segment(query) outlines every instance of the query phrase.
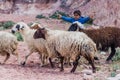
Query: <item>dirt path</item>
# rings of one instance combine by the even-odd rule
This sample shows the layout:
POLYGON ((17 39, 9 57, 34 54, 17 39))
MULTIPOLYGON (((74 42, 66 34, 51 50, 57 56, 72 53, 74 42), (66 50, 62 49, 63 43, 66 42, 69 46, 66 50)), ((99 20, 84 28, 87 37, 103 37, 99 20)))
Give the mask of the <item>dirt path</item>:
POLYGON ((1 69, 0 74, 0 80, 82 80, 81 74, 79 73, 73 74, 69 74, 71 73, 64 71, 66 72, 62 72, 64 73, 58 71, 58 69, 53 69, 55 70, 47 68, 41 68, 37 66, 39 65, 29 66, 23 67, 19 66, 16 64, 7 64, 5 65, 1 65, 0 68, 1 69))
MULTIPOLYGON (((18 64, 16 57, 12 55, 8 61, 4 65, 0 65, 0 80, 95 80, 95 78, 98 78, 98 80, 103 80, 108 76, 109 72, 107 71, 109 67, 105 65, 103 65, 100 67, 104 66, 104 68, 100 70, 93 74, 93 73, 89 75, 86 75, 82 73, 83 70, 79 68, 82 66, 78 66, 78 67, 75 73, 70 73, 70 71, 72 67, 66 67, 64 68, 64 72, 60 72, 58 67, 57 67, 53 69, 50 66, 50 65, 44 67, 40 67, 39 64, 40 64, 39 59, 39 55, 37 53, 33 53, 28 59, 28 60, 25 66, 24 67, 18 64), (86 79, 83 78, 88 78, 86 79)), ((26 56, 29 52, 29 51, 25 43, 23 42, 19 42, 18 49, 19 54, 21 63, 23 60, 24 62, 25 54, 26 56)), ((3 61, 4 59, 4 57, 0 56, 0 61, 3 61)), ((92 71, 90 68, 88 71, 88 73, 92 71)), ((86 69, 88 68, 83 68, 86 69)))
MULTIPOLYGON (((72 74, 69 72, 71 68, 67 68, 66 67, 65 72, 59 72, 59 68, 57 68, 51 69, 50 66, 44 67, 40 67, 39 64, 38 54, 37 53, 33 53, 29 58, 27 62, 26 66, 23 67, 23 66, 18 65, 18 61, 17 63, 16 58, 15 56, 11 56, 9 60, 8 60, 6 64, 2 65, 0 65, 0 80, 82 80, 81 73, 79 71, 74 74, 72 74)), ((21 60, 22 61, 23 61, 26 54, 28 54, 29 50, 28 50, 26 45, 22 42, 20 42, 18 48, 19 53, 21 60)), ((5 58, 1 57, 0 60, 1 61, 5 58)))

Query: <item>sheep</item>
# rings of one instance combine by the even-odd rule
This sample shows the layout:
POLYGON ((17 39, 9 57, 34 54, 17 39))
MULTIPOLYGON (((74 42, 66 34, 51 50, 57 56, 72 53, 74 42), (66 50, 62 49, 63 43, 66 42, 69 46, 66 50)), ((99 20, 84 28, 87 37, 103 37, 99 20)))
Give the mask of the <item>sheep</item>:
MULTIPOLYGON (((101 27, 103 28, 95 29, 83 29, 79 28, 79 31, 82 32, 86 33, 96 44, 98 49, 99 49, 99 45, 101 45, 101 48, 100 49, 104 51, 108 50, 109 47, 111 47, 111 52, 109 56, 107 57, 106 62, 106 63, 110 63, 111 62, 113 57, 115 54, 116 50, 115 49, 116 47, 120 47, 120 28, 114 27, 101 27)), ((73 24, 73 28, 75 26, 79 26, 79 24, 73 24)))
POLYGON ((33 35, 36 30, 32 29, 30 29, 30 28, 26 23, 22 22, 17 22, 19 23, 16 23, 13 27, 11 31, 13 32, 11 33, 19 32, 20 32, 20 33, 22 36, 24 40, 27 44, 30 51, 30 53, 25 57, 25 61, 24 61, 20 64, 25 65, 28 58, 33 52, 38 52, 41 58, 40 57, 41 61, 41 65, 39 66, 43 66, 47 64, 47 58, 46 60, 47 56, 47 51, 45 45, 46 41, 45 40, 41 38, 42 39, 36 39, 36 41, 33 37, 33 35))
POLYGON ((69 57, 73 60, 73 68, 71 69, 71 73, 72 73, 76 70, 78 63, 79 58, 80 60, 80 56, 83 56, 88 60, 92 67, 93 73, 97 71, 96 70, 94 63, 94 58, 96 51, 97 53, 96 45, 87 35, 81 32, 69 32, 67 31, 53 30, 45 28, 39 28, 35 33, 33 37, 34 37, 34 39, 42 38, 46 40, 47 41, 46 44, 47 44, 46 47, 48 52, 49 58, 50 63, 53 68, 53 62, 52 64, 51 58, 56 57, 60 58, 60 60, 61 66, 60 71, 63 71, 64 70, 63 66, 63 62, 64 58, 69 57))
MULTIPOLYGON (((42 24, 34 22, 30 27, 32 29, 37 29, 42 28, 42 24)), ((66 66, 71 66, 70 60, 69 56, 68 58, 65 58, 64 61, 65 61, 64 64, 68 65, 66 66)), ((58 61, 56 58, 55 61, 57 60, 58 61)))
POLYGON ((19 63, 19 59, 17 49, 18 42, 16 37, 10 33, 9 32, 1 31, 0 32, 0 55, 5 56, 6 56, 5 61, 4 59, 3 63, 0 64, 5 64, 8 59, 9 59, 11 54, 15 55, 17 58, 17 59, 19 63))
MULTIPOLYGON (((37 29, 42 28, 43 25, 40 23, 38 23, 34 22, 31 26, 30 28, 33 29, 37 29)), ((66 65, 71 66, 70 59, 69 57, 65 58, 64 57, 65 64, 68 64, 66 65)), ((77 21, 76 21, 72 24, 76 23, 80 25, 80 28, 85 29, 83 24, 82 24, 77 21)), ((95 60, 99 60, 97 56, 94 57, 95 60)), ((95 27, 100 28, 98 26, 95 27)), ((45 26, 45 25, 44 24, 44 26, 45 26)))

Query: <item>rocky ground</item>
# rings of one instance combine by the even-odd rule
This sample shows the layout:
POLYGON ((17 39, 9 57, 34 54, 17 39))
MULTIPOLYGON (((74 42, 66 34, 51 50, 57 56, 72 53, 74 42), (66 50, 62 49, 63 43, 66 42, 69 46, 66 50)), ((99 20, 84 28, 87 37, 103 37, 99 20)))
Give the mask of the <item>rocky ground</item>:
MULTIPOLYGON (((100 61, 99 65, 98 63, 96 63, 97 71, 96 73, 92 73, 91 71, 91 67, 88 65, 83 63, 80 65, 78 67, 75 73, 70 73, 71 67, 66 67, 65 65, 65 71, 63 72, 59 72, 59 68, 57 67, 53 69, 50 68, 50 65, 48 65, 44 67, 40 67, 39 55, 36 53, 35 53, 31 55, 28 60, 26 66, 24 66, 24 67, 18 64, 16 57, 11 55, 10 59, 8 60, 6 64, 2 65, 1 63, 0 68, 0 80, 106 80, 108 77, 113 76, 115 75, 113 74, 119 74, 120 72, 120 65, 119 61, 111 64, 105 64, 105 60, 108 55, 109 54, 99 54, 100 61)), ((0 21, 4 21, 11 20, 15 22, 23 21, 27 23, 34 22, 36 21, 42 23, 42 25, 47 25, 47 27, 54 29, 60 29, 67 30, 67 29, 70 24, 62 22, 63 21, 58 20, 54 20, 48 19, 50 20, 43 20, 45 19, 40 20, 35 18, 35 15, 11 15, 13 14, 7 15, 3 14, 1 15, 0 16, 0 21)), ((21 63, 22 62, 27 54, 29 53, 29 51, 25 43, 23 42, 19 42, 18 49, 19 54, 20 58, 21 63)), ((3 56, 0 56, 0 60, 1 62, 5 59, 4 58, 3 56)), ((111 80, 119 80, 114 78, 115 79, 108 79, 111 80)))
MULTIPOLYGON (((15 56, 11 56, 9 60, 8 60, 6 64, 2 65, 1 63, 0 67, 1 71, 0 72, 0 80, 104 80, 109 76, 111 72, 107 72, 110 71, 112 71, 112 67, 109 67, 112 65, 109 65, 101 63, 101 65, 97 65, 98 70, 97 72, 93 74, 91 69, 90 66, 86 65, 87 64, 81 65, 79 65, 79 66, 74 74, 72 73, 70 73, 70 71, 72 67, 65 67, 65 71, 63 72, 59 72, 59 68, 57 67, 53 69, 50 68, 50 65, 48 65, 44 67, 40 67, 39 64, 40 66, 39 55, 37 53, 33 53, 29 58, 27 62, 26 66, 22 67, 24 66, 19 65, 15 56)), ((29 52, 29 51, 25 43, 23 42, 19 42, 18 49, 21 63, 24 59, 26 54, 27 55, 29 52)), ((2 62, 4 59, 4 57, 0 56, 0 61, 2 62)))

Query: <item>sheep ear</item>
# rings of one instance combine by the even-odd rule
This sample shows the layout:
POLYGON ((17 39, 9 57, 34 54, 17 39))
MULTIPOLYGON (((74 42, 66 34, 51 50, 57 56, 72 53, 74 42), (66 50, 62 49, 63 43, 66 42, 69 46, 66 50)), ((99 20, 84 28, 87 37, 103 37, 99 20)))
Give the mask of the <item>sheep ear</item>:
POLYGON ((25 29, 24 28, 24 26, 22 26, 21 30, 25 29))
POLYGON ((37 29, 33 36, 34 39, 42 38, 45 39, 44 30, 44 28, 41 28, 37 29))
POLYGON ((16 27, 19 32, 20 29, 20 25, 18 24, 17 23, 16 27))
POLYGON ((41 32, 44 34, 48 33, 47 32, 47 29, 45 28, 41 28, 41 32))

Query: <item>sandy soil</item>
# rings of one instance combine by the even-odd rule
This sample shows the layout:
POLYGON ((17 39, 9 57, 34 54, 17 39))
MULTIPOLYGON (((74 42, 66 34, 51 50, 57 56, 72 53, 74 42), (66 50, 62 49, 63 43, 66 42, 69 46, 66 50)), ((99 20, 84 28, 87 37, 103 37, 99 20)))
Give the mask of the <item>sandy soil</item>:
MULTIPOLYGON (((53 69, 48 65, 44 67, 40 67, 39 64, 40 66, 39 55, 37 53, 33 53, 28 59, 28 60, 25 66, 23 66, 19 65, 19 64, 15 56, 11 55, 10 59, 5 63, 7 64, 2 65, 1 63, 0 67, 1 71, 0 72, 0 80, 94 80, 94 78, 101 78, 98 80, 102 80, 104 79, 108 76, 108 71, 104 69, 102 70, 105 70, 103 73, 101 68, 101 71, 97 71, 97 73, 91 74, 91 73, 92 70, 87 68, 86 69, 81 68, 81 66, 78 67, 75 73, 70 73, 70 71, 72 67, 65 67, 65 68, 64 72, 60 72, 58 67, 57 67, 53 69), (87 75, 88 79, 84 79, 87 76, 84 73, 81 72, 84 70, 88 70, 87 74, 88 73, 90 73, 90 75, 87 75), (106 75, 103 74, 107 73, 106 75)), ((26 56, 29 52, 29 51, 26 44, 23 42, 19 42, 18 49, 19 54, 21 63, 23 60, 24 62, 25 54, 26 56)), ((4 57, 0 56, 0 61, 2 62, 4 59, 4 57)), ((107 67, 109 68, 108 65, 107 67)), ((106 66, 105 64, 104 66, 106 66)), ((99 67, 100 69, 100 66, 99 67)))
MULTIPOLYGON (((59 68, 55 67, 57 68, 51 69, 51 67, 49 65, 45 67, 40 67, 39 64, 40 64, 39 61, 39 55, 37 53, 33 53, 29 58, 26 65, 24 67, 18 64, 16 57, 11 55, 10 59, 5 63, 7 64, 2 65, 1 63, 0 67, 1 71, 0 72, 0 80, 82 80, 82 78, 83 74, 79 71, 77 71, 73 74, 72 74, 69 72, 71 68, 72 67, 67 68, 66 67, 64 72, 59 72, 59 68)), ((26 55, 30 52, 29 51, 27 47, 24 42, 19 42, 18 49, 20 57, 20 59, 21 63, 24 59, 25 55, 26 55)), ((4 57, 0 56, 0 61, 2 62, 4 59, 4 57)))

